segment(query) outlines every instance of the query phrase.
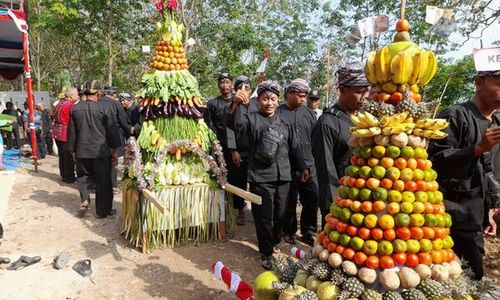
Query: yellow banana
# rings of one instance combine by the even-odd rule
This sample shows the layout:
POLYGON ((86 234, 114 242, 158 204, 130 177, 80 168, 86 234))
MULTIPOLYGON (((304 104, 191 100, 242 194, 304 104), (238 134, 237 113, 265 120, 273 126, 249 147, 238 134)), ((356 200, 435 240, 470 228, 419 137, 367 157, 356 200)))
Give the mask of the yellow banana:
POLYGON ((389 52, 389 48, 385 45, 383 48, 377 51, 375 58, 375 72, 377 81, 380 83, 386 82, 390 80, 391 71, 390 67, 391 63, 391 56, 389 52))
POLYGON ((355 137, 360 138, 367 137, 371 137, 377 135, 378 135, 382 132, 381 131, 380 127, 371 127, 369 128, 359 128, 353 131, 352 134, 355 137))
POLYGON ((379 127, 373 126, 375 127, 370 127, 369 130, 372 134, 372 136, 380 135, 382 133, 382 129, 379 127))
POLYGON ((429 129, 425 129, 427 130, 423 130, 422 135, 422 137, 428 138, 429 137, 434 133, 434 131, 429 129))
POLYGON ((401 52, 392 58, 391 65, 392 81, 396 83, 401 84, 407 83, 412 72, 413 62, 411 57, 409 53, 405 52, 401 52))
POLYGON ((358 127, 362 127, 360 126, 361 124, 361 120, 360 120, 358 115, 355 114, 351 114, 350 117, 353 124, 358 127))
POLYGON ((370 51, 368 55, 366 63, 364 69, 366 77, 368 81, 371 85, 374 85, 378 83, 375 70, 375 63, 376 51, 370 51))
POLYGON ((430 136, 430 138, 435 139, 441 139, 446 138, 448 134, 444 132, 438 130, 434 130, 430 136))
POLYGON ((358 127, 361 128, 367 128, 371 127, 370 123, 368 121, 365 116, 362 112, 358 112, 357 115, 360 122, 358 127))
POLYGON ((375 116, 368 112, 365 112, 363 116, 363 118, 370 126, 371 127, 378 127, 380 126, 380 122, 379 121, 375 116))
POLYGON ((430 128, 430 129, 437 130, 441 130, 447 128, 449 124, 446 119, 436 119, 430 128))
POLYGON ((423 129, 419 128, 415 128, 412 133, 413 135, 418 136, 422 136, 423 132, 423 129))
POLYGON ((420 86, 424 86, 428 84, 428 83, 434 76, 437 70, 437 65, 438 63, 436 58, 433 52, 431 51, 427 51, 428 55, 429 55, 428 64, 428 68, 424 74, 419 75, 419 82, 420 86))
POLYGON ((408 80, 408 84, 411 85, 415 84, 416 83, 418 79, 418 75, 420 70, 420 62, 423 55, 422 56, 422 51, 418 51, 413 57, 413 67, 412 72, 408 80))
POLYGON ((403 126, 399 125, 400 126, 389 127, 385 127, 382 129, 382 133, 385 135, 390 135, 399 134, 405 131, 405 128, 403 126))

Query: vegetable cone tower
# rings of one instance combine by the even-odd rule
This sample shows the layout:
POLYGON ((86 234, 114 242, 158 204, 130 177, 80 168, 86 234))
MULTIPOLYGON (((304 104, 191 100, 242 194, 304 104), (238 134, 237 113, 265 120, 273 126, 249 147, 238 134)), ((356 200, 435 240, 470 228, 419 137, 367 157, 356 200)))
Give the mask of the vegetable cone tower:
POLYGON ((216 187, 224 185, 226 178, 226 169, 221 147, 214 134, 203 121, 203 113, 206 108, 202 101, 197 81, 189 71, 183 43, 183 26, 177 23, 175 12, 177 5, 176 1, 157 1, 156 6, 162 17, 158 25, 160 39, 156 44, 154 55, 151 59, 150 68, 142 77, 142 87, 137 94, 144 122, 137 140, 132 138, 127 142, 126 153, 127 174, 130 179, 129 192, 124 194, 124 230, 134 243, 147 247, 146 243, 157 245, 172 245, 182 239, 193 238, 201 240, 209 239, 207 220, 209 212, 214 215, 213 209, 219 209, 205 205, 208 200, 214 198, 216 187), (157 200, 170 215, 161 215, 149 201, 135 201, 137 191, 141 192, 145 189, 154 192, 157 200), (149 236, 141 237, 139 232, 146 232, 149 236), (175 232, 179 228, 187 230, 183 233, 175 232), (201 230, 191 230, 199 225, 201 230), (167 235, 162 231, 167 229, 167 235))
POLYGON ((401 19, 398 23, 394 42, 370 54, 366 63, 366 75, 377 91, 364 104, 364 111, 351 116, 354 125, 351 130, 353 136, 349 143, 353 150, 353 155, 338 188, 337 194, 326 217, 324 229, 319 234, 312 252, 300 261, 277 261, 273 271, 282 283, 275 285, 274 296, 294 290, 286 284, 301 285, 316 292, 319 299, 442 299, 455 298, 466 299, 470 293, 476 293, 474 287, 462 273, 461 265, 452 249, 454 242, 449 235, 452 222, 451 217, 445 210, 442 193, 438 189, 437 174, 433 169, 426 150, 429 139, 440 139, 447 136, 443 131, 449 124, 445 119, 431 119, 436 107, 436 102, 424 102, 419 93, 420 87, 428 83, 436 72, 437 62, 432 52, 422 49, 410 41, 408 21, 401 19))

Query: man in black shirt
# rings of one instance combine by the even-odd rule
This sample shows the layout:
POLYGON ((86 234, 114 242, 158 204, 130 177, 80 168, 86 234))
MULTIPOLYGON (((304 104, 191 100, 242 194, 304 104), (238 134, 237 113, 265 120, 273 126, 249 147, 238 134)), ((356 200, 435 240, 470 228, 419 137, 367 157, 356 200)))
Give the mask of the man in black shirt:
POLYGON ((291 161, 296 165, 296 169, 300 171, 300 181, 307 181, 309 174, 302 153, 297 143, 296 137, 290 125, 280 118, 276 112, 279 100, 280 88, 276 82, 266 81, 259 85, 257 92, 259 112, 248 112, 240 107, 240 103, 247 104, 249 100, 249 95, 237 99, 232 105, 227 124, 237 134, 247 134, 252 149, 248 169, 248 180, 251 192, 262 197, 262 205, 252 204, 252 212, 254 219, 262 265, 266 269, 270 269, 272 266, 270 257, 279 250, 275 247, 281 242, 282 231, 286 201, 289 191, 291 178, 291 161))
POLYGON ((207 104, 207 110, 205 116, 205 121, 210 128, 216 133, 217 138, 221 144, 222 147, 227 158, 231 157, 230 156, 227 150, 226 121, 226 115, 228 107, 230 107, 233 99, 233 77, 228 73, 223 73, 218 76, 218 86, 220 91, 220 95, 210 100, 207 104))
POLYGON ((321 211, 323 225, 325 222, 325 217, 329 212, 330 205, 336 193, 340 178, 344 175, 344 170, 349 164, 349 160, 353 150, 348 146, 348 142, 351 137, 349 129, 353 125, 348 114, 354 113, 361 108, 362 99, 368 97, 369 84, 364 74, 363 69, 357 69, 341 68, 338 72, 338 79, 340 95, 337 103, 331 107, 325 110, 315 126, 312 135, 312 150, 315 162, 317 172, 319 191, 319 206, 321 211))
MULTIPOLYGON (((247 181, 248 161, 250 154, 250 143, 246 135, 235 135, 233 130, 226 126, 227 145, 230 156, 228 160, 226 160, 228 172, 228 182, 244 190, 247 190, 247 181)), ((234 88, 236 92, 234 99, 251 94, 251 83, 249 78, 245 76, 238 76, 234 81, 234 88)), ((238 216, 235 222, 239 225, 245 225, 246 221, 244 208, 246 204, 241 197, 234 195, 233 198, 233 207, 238 210, 238 216)), ((257 105, 255 100, 251 100, 249 104, 242 105, 241 109, 253 111, 258 111, 257 105)))
POLYGON ((285 103, 278 107, 279 117, 286 121, 291 127, 297 138, 298 145, 304 155, 305 162, 309 171, 310 177, 305 183, 299 180, 299 172, 292 163, 292 181, 285 214, 285 223, 283 229, 285 241, 295 245, 295 234, 297 230, 297 198, 299 198, 303 208, 300 217, 300 229, 303 241, 312 246, 317 230, 318 190, 314 161, 312 154, 311 141, 311 136, 316 120, 315 114, 311 109, 304 105, 308 94, 310 90, 308 83, 302 79, 297 79, 292 81, 285 91, 285 103))
POLYGON ((141 115, 139 111, 139 106, 135 102, 134 98, 130 94, 126 93, 120 93, 119 100, 127 115, 128 121, 130 128, 130 135, 124 136, 127 138, 132 135, 139 136, 141 127, 141 115))
POLYGON ((495 110, 500 108, 500 71, 478 72, 475 80, 476 92, 475 96, 471 101, 453 106, 442 112, 439 117, 446 119, 451 123, 446 131, 448 135, 445 139, 433 141, 429 147, 429 154, 433 162, 434 168, 439 174, 438 181, 443 192, 447 211, 452 217, 453 222, 450 233, 455 243, 454 249, 458 255, 468 261, 475 275, 474 278, 478 280, 483 277, 484 234, 496 236, 496 224, 492 216, 497 213, 500 202, 500 155, 499 147, 500 139, 500 121, 494 114, 495 110))
POLYGON ((113 193, 111 181, 112 160, 115 163, 117 159, 117 149, 120 145, 117 126, 116 122, 108 111, 104 109, 102 103, 99 99, 100 85, 98 81, 94 80, 90 80, 84 83, 84 90, 87 100, 75 104, 72 109, 68 130, 67 148, 72 154, 76 162, 76 168, 78 179, 80 195, 82 202, 79 212, 83 216, 90 204, 90 190, 93 184, 95 184, 96 192, 96 212, 98 218, 103 218, 115 214, 116 210, 112 209, 113 193))

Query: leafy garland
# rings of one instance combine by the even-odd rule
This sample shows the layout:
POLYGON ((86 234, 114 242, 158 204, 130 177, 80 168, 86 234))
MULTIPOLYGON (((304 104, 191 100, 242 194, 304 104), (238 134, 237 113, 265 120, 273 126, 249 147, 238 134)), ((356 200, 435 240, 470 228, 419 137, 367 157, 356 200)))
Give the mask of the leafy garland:
POLYGON ((125 156, 124 161, 127 166, 132 166, 135 172, 135 176, 137 179, 137 186, 138 190, 142 190, 150 186, 154 186, 156 174, 156 170, 160 169, 160 165, 163 164, 166 157, 172 149, 187 149, 207 161, 212 173, 216 178, 220 186, 224 186, 227 181, 227 172, 226 165, 220 143, 217 139, 213 141, 212 146, 215 158, 204 151, 195 143, 189 140, 177 140, 170 143, 156 156, 152 174, 146 177, 144 175, 144 166, 142 163, 142 157, 140 148, 137 143, 135 137, 130 137, 125 146, 125 156))

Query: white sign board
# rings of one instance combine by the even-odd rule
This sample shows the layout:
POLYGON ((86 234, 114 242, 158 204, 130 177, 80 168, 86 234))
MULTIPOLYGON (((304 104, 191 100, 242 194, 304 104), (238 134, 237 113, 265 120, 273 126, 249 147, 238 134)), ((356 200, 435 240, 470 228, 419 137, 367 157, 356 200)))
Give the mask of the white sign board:
POLYGON ((426 15, 425 22, 430 23, 428 24, 434 25, 442 18, 450 19, 452 18, 454 13, 452 9, 443 9, 433 6, 426 6, 426 15))
POLYGON ((495 71, 500 70, 500 45, 499 47, 495 47, 479 49, 474 49, 473 52, 475 67, 477 71, 495 71))
POLYGON ((150 53, 151 51, 151 49, 149 45, 144 45, 146 46, 142 46, 142 52, 145 53, 150 53))

